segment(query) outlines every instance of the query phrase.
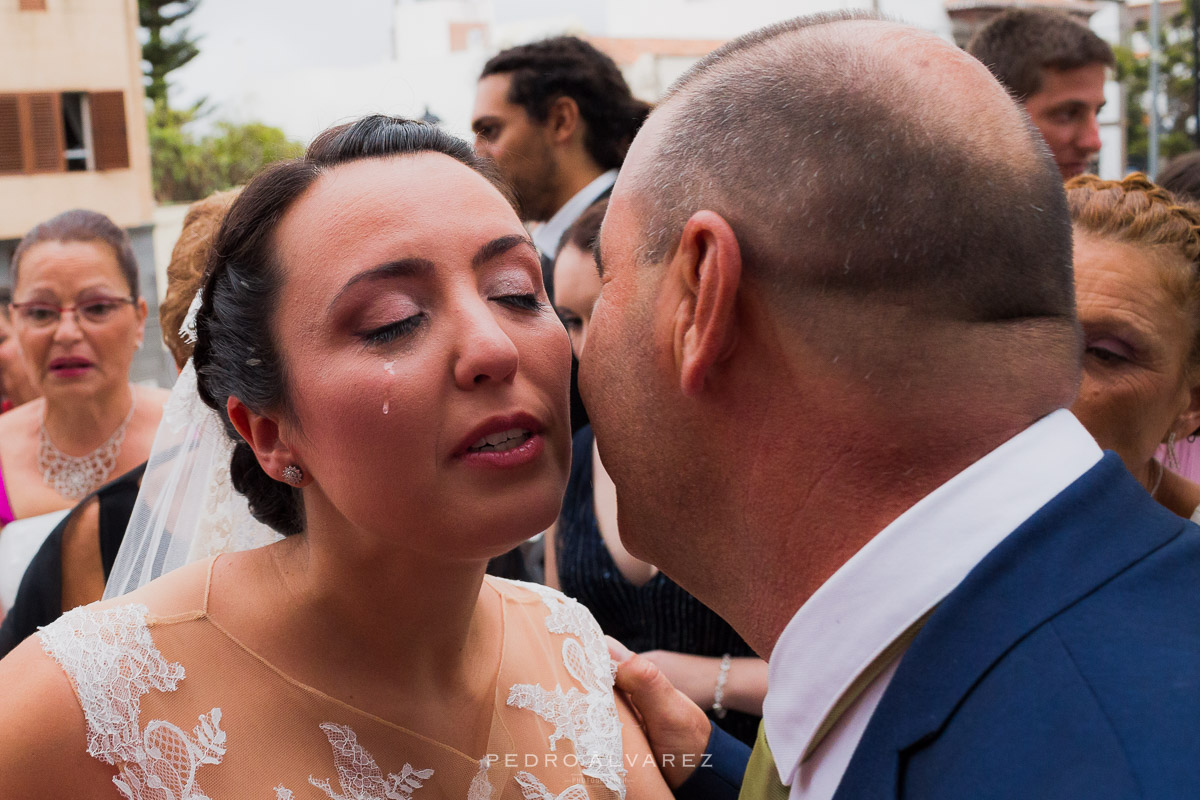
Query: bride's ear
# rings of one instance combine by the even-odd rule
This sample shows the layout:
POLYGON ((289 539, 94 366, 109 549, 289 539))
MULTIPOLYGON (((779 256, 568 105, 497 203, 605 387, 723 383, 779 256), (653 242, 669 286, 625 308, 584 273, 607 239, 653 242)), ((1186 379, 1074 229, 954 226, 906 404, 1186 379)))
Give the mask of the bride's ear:
POLYGON ((283 471, 290 466, 299 466, 303 468, 298 456, 284 443, 279 434, 279 426, 275 419, 256 413, 244 404, 236 397, 230 396, 227 401, 227 413, 236 431, 247 443, 254 452, 260 466, 266 474, 278 480, 283 480, 283 471))

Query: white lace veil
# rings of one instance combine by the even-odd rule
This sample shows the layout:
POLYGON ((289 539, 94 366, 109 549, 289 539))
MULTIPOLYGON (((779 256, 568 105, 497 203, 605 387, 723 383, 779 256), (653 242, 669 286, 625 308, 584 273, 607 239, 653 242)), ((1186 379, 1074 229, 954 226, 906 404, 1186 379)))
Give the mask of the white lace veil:
MULTIPOLYGON (((283 537, 251 517, 245 497, 232 487, 229 470, 233 444, 224 431, 217 413, 204 404, 198 395, 195 372, 190 358, 178 379, 165 406, 131 518, 104 592, 105 600, 126 593, 178 567, 215 554, 258 547, 283 537)), ((185 339, 195 342, 194 317, 199 305, 196 298, 180 333, 185 339)))

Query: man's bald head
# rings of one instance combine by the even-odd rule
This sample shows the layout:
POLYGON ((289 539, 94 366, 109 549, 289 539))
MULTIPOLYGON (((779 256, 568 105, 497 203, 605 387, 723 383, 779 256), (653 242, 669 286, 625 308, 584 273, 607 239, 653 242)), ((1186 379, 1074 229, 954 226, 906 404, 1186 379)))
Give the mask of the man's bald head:
POLYGON ((926 321, 988 322, 1051 317, 1068 322, 1073 316, 1070 225, 1059 175, 1042 143, 1012 100, 976 59, 928 34, 865 15, 825 15, 782 23, 731 42, 697 64, 672 87, 631 154, 624 175, 646 222, 642 262, 659 262, 674 249, 688 216, 702 208, 720 213, 737 234, 748 278, 762 282, 780 303, 801 311, 838 299, 902 306, 926 321))

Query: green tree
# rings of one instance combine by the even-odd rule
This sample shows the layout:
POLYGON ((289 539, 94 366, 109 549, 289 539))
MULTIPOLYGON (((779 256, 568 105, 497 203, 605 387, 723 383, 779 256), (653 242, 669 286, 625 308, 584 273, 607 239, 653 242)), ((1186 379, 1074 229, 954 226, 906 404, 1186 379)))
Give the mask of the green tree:
POLYGON ((303 145, 288 139, 282 130, 257 122, 238 124, 223 121, 216 123, 215 132, 201 141, 203 156, 214 173, 216 184, 211 191, 222 190, 247 183, 261 168, 276 161, 302 156, 304 149, 303 145))
MULTIPOLYGON (((1180 12, 1165 20, 1161 33, 1160 89, 1165 96, 1159 106, 1161 113, 1159 146, 1160 158, 1166 159, 1193 149, 1189 120, 1194 114, 1190 18, 1186 12, 1180 12)), ((1127 100, 1125 128, 1128 163, 1132 168, 1145 169, 1147 165, 1150 106, 1149 83, 1149 57, 1137 57, 1129 47, 1116 47, 1115 51, 1117 60, 1117 77, 1125 87, 1127 100)), ((1149 24, 1143 22, 1134 27, 1135 38, 1148 43, 1149 24)))
POLYGON ((203 198, 203 187, 212 182, 207 176, 208 168, 202 161, 199 147, 185 127, 192 119, 192 112, 182 112, 172 111, 163 104, 156 104, 148 116, 148 125, 153 189, 156 200, 163 203, 188 201, 203 198))
POLYGON ((217 122, 209 135, 197 139, 188 131, 196 111, 175 111, 157 106, 149 117, 152 172, 155 197, 160 202, 188 202, 198 200, 214 192, 244 184, 266 165, 282 159, 299 157, 304 151, 303 145, 288 139, 282 130, 257 122, 238 124, 225 121, 217 122))
POLYGON ((168 75, 199 55, 198 40, 186 26, 174 31, 166 31, 196 11, 200 0, 139 0, 139 22, 149 32, 142 51, 147 82, 146 96, 153 104, 147 118, 149 135, 154 196, 160 202, 189 202, 204 198, 214 192, 244 184, 264 166, 280 159, 297 157, 303 153, 303 146, 288 139, 280 129, 257 122, 243 124, 216 122, 212 133, 198 140, 191 132, 192 123, 204 113, 205 100, 201 100, 187 110, 173 110, 168 101, 168 75))
POLYGON ((165 31, 194 12, 201 0, 139 0, 139 23, 148 33, 147 41, 143 44, 142 53, 144 63, 143 68, 148 79, 146 94, 156 107, 169 108, 167 75, 171 72, 185 65, 198 55, 198 38, 191 35, 190 29, 185 26, 176 31, 169 32, 165 31))

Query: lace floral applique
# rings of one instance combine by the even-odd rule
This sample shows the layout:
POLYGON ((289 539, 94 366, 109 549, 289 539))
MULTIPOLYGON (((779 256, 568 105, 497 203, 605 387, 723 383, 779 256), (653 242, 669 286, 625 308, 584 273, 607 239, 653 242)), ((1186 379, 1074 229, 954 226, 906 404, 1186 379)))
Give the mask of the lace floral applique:
POLYGON ((113 781, 127 800, 147 800, 165 797, 181 800, 209 800, 196 782, 196 772, 202 764, 219 764, 226 750, 226 735, 220 727, 221 712, 218 707, 201 716, 191 735, 163 719, 151 721, 139 732, 140 699, 152 690, 175 691, 185 674, 182 664, 167 662, 153 642, 146 621, 146 606, 135 604, 97 610, 86 607, 75 609, 38 633, 44 651, 59 664, 72 681, 87 724, 88 754, 119 769, 113 781))
POLYGON ((573 687, 565 691, 558 684, 551 692, 536 684, 516 684, 510 690, 508 705, 533 711, 556 727, 549 739, 550 750, 555 750, 558 741, 565 738, 572 741, 583 773, 600 780, 623 800, 625 796, 623 748, 614 692, 612 662, 600 628, 584 606, 554 590, 534 584, 520 584, 538 595, 549 610, 545 623, 550 632, 567 636, 562 645, 563 662, 569 674, 585 688, 584 693, 573 687))
MULTIPOLYGON (((411 800, 414 791, 422 786, 434 773, 433 769, 416 770, 406 762, 400 774, 390 773, 386 782, 380 768, 372 755, 358 744, 355 732, 350 727, 331 723, 320 724, 333 749, 335 765, 342 794, 335 794, 328 779, 318 780, 310 776, 309 781, 312 785, 323 790, 328 797, 334 800, 411 800)), ((277 800, 284 800, 279 797, 277 788, 277 800)))
POLYGON ((490 800, 494 788, 488 779, 487 775, 491 762, 486 756, 480 760, 479 770, 472 780, 468 791, 467 800, 490 800))
POLYGON ((525 800, 589 800, 589 795, 585 787, 580 784, 574 784, 556 796, 538 779, 529 772, 522 771, 515 774, 515 779, 521 787, 525 800))
POLYGON ((274 789, 276 796, 276 800, 294 800, 294 795, 292 791, 281 785, 274 787, 274 789))

